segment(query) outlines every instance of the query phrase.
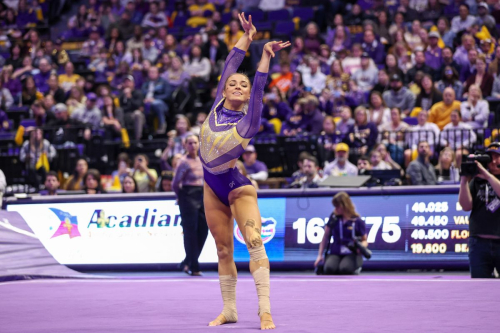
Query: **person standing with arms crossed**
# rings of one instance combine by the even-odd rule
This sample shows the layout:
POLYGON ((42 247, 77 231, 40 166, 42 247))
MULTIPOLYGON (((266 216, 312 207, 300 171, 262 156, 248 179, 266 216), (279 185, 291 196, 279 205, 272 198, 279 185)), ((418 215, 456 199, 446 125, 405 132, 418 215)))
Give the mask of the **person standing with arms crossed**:
POLYGON ((185 148, 187 152, 180 160, 177 167, 173 181, 172 187, 177 197, 181 215, 184 239, 184 246, 186 255, 183 271, 188 274, 194 276, 201 276, 198 259, 205 243, 208 233, 208 229, 203 202, 203 168, 198 154, 199 146, 199 140, 197 136, 191 134, 186 137, 185 142, 185 148))
POLYGON ((237 322, 236 295, 237 272, 233 256, 234 247, 233 238, 233 216, 244 236, 250 256, 249 266, 255 282, 259 301, 259 315, 262 329, 274 329, 275 325, 271 317, 270 304, 270 280, 269 261, 261 237, 261 218, 257 203, 257 194, 249 179, 243 176, 235 167, 236 161, 242 154, 252 138, 260 129, 263 93, 266 82, 271 58, 275 56, 275 52, 291 45, 289 42, 270 42, 266 44, 252 86, 247 76, 236 72, 243 59, 256 32, 250 15, 246 20, 243 12, 238 17, 245 32, 238 41, 227 57, 217 91, 216 98, 211 111, 200 130, 200 156, 204 169, 204 203, 208 225, 215 240, 217 249, 219 278, 224 307, 221 313, 209 326, 216 326, 228 323, 237 322))

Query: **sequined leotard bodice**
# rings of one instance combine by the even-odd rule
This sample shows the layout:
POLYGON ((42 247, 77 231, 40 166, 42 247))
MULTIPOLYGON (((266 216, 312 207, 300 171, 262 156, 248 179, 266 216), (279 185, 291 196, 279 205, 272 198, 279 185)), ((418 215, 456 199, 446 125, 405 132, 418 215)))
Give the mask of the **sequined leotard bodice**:
POLYGON ((222 96, 222 92, 226 81, 228 77, 236 72, 246 53, 238 48, 234 48, 227 57, 218 88, 216 98, 211 111, 201 128, 200 135, 200 157, 205 171, 215 175, 221 174, 229 170, 234 168, 236 161, 241 155, 251 139, 259 131, 261 120, 263 91, 267 78, 267 73, 256 72, 251 92, 250 100, 247 112, 235 111, 229 110, 223 107, 224 100, 222 96))

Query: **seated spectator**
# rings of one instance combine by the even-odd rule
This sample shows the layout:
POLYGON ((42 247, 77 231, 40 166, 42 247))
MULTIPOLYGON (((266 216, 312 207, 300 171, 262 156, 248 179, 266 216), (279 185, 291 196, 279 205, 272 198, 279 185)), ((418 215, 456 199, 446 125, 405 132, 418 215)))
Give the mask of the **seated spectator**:
POLYGON ((80 190, 84 188, 84 184, 83 179, 86 174, 88 170, 88 165, 87 161, 83 158, 79 158, 81 159, 78 159, 73 174, 67 179, 66 183, 65 190, 71 191, 75 191, 80 190))
POLYGON ((269 93, 264 96, 264 105, 262 111, 262 118, 269 120, 277 118, 282 121, 286 121, 292 112, 290 108, 287 103, 282 100, 281 94, 277 87, 273 87, 269 93))
MULTIPOLYGON (((174 175, 172 171, 163 171, 160 180, 158 188, 158 192, 173 192, 172 182, 173 182, 174 175)), ((180 159, 182 157, 179 157, 179 161, 180 159)), ((175 170, 176 169, 176 165, 174 169, 175 170)))
MULTIPOLYGON (((402 121, 401 116, 401 110, 398 108, 391 108, 390 113, 390 121, 388 122, 382 123, 379 128, 380 132, 402 132, 406 130, 409 126, 407 123, 402 121)), ((385 139, 387 138, 383 136, 384 140, 385 139)))
POLYGON ((144 36, 144 45, 141 49, 141 53, 143 58, 148 60, 152 63, 155 63, 157 59, 159 54, 159 50, 154 46, 152 37, 149 33, 144 36))
POLYGON ((162 160, 166 161, 170 159, 177 154, 185 154, 184 139, 188 136, 193 134, 190 132, 191 126, 189 120, 186 116, 182 115, 178 115, 175 127, 175 130, 169 131, 168 136, 168 144, 162 155, 162 160))
POLYGON ((352 117, 352 112, 350 107, 346 106, 343 106, 340 114, 340 118, 341 119, 337 120, 336 126, 339 132, 341 133, 342 137, 346 136, 348 132, 350 127, 355 123, 354 119, 352 117))
POLYGON ((214 4, 209 2, 208 0, 198 0, 193 4, 188 7, 190 17, 187 21, 187 25, 192 27, 196 27, 203 26, 207 24, 207 18, 212 16, 212 15, 216 10, 214 4))
POLYGON ((374 149, 370 154, 370 161, 372 166, 372 170, 388 170, 393 169, 384 161, 383 160, 381 154, 378 150, 374 149))
MULTIPOLYGON (((442 52, 442 63, 441 67, 438 71, 438 73, 442 73, 444 69, 448 66, 454 69, 456 73, 462 73, 461 72, 461 65, 454 60, 453 53, 452 49, 449 47, 445 47, 442 52)), ((457 74, 457 78, 459 78, 459 75, 457 74)), ((443 79, 443 76, 441 76, 441 79, 443 79)), ((464 60, 467 60, 467 56, 466 59, 464 60)))
POLYGON ((105 49, 105 42, 103 38, 101 38, 99 29, 96 27, 91 27, 89 30, 89 35, 88 39, 84 42, 80 51, 80 56, 92 58, 96 57, 99 53, 101 49, 105 49))
POLYGON ((319 55, 320 51, 320 46, 326 43, 320 35, 320 31, 318 25, 314 22, 310 22, 305 26, 304 44, 306 52, 311 53, 309 54, 319 55))
POLYGON ((463 92, 463 83, 459 80, 458 75, 455 69, 451 66, 445 66, 443 72, 441 81, 438 81, 436 86, 438 90, 442 93, 444 92, 445 88, 450 87, 454 90, 456 96, 462 96, 463 92))
POLYGON ((418 50, 414 52, 415 56, 415 64, 411 69, 410 68, 406 74, 405 83, 409 84, 415 81, 415 77, 417 72, 420 71, 426 74, 430 75, 431 78, 435 76, 434 71, 429 65, 426 64, 425 52, 418 50))
POLYGON ((72 113, 71 118, 80 121, 80 122, 89 126, 94 130, 99 128, 101 123, 102 118, 102 114, 100 110, 96 107, 97 98, 96 94, 90 93, 86 95, 87 99, 84 107, 77 109, 72 113))
POLYGON ((349 49, 351 44, 351 38, 350 33, 348 28, 341 24, 335 27, 335 28, 328 31, 327 41, 326 41, 331 50, 336 53, 344 49, 349 49))
POLYGON ((103 48, 99 50, 98 57, 94 57, 96 58, 88 65, 88 67, 91 71, 104 73, 102 72, 104 72, 107 65, 108 53, 108 51, 104 48, 103 48))
POLYGON ((123 84, 125 79, 130 73, 131 72, 129 64, 125 61, 123 61, 119 63, 118 69, 114 74, 112 79, 110 83, 111 87, 113 88, 121 91, 123 88, 123 84))
POLYGON ((480 87, 474 84, 469 87, 469 92, 467 100, 461 103, 461 107, 460 110, 462 115, 462 119, 464 123, 470 125, 474 129, 483 128, 487 127, 487 123, 490 111, 488 102, 482 98, 482 93, 480 87))
POLYGON ((98 194, 105 193, 103 189, 102 190, 101 179, 101 175, 99 171, 95 169, 89 169, 83 178, 84 187, 83 188, 86 194, 98 194))
POLYGON ((52 121, 55 120, 55 116, 53 112, 49 110, 45 110, 44 105, 43 107, 42 101, 41 101, 36 100, 31 106, 30 111, 30 117, 35 119, 36 126, 40 127, 43 126, 52 121))
POLYGON ((467 52, 467 61, 462 65, 460 69, 460 73, 459 77, 462 82, 467 81, 470 77, 476 73, 476 66, 477 58, 479 54, 477 50, 475 48, 471 49, 467 52))
POLYGON ((39 91, 45 94, 49 89, 48 80, 50 77, 52 72, 51 70, 51 66, 48 60, 44 58, 42 58, 39 63, 39 69, 40 71, 36 74, 34 76, 35 83, 39 91))
POLYGON ((413 18, 411 25, 411 29, 404 32, 404 40, 403 40, 408 46, 410 50, 414 52, 418 49, 423 49, 423 42, 420 36, 421 36, 420 31, 422 29, 420 21, 416 18, 414 20, 413 18))
POLYGON ((289 104, 292 109, 296 104, 297 100, 303 97, 305 93, 305 87, 302 80, 302 75, 299 71, 295 71, 293 74, 291 84, 286 96, 289 104))
POLYGON ((491 96, 492 89, 494 80, 494 77, 490 74, 485 71, 487 66, 484 54, 482 54, 477 57, 476 64, 476 73, 470 76, 465 83, 464 88, 464 97, 467 97, 468 93, 469 87, 474 84, 480 86, 483 97, 487 97, 491 96))
POLYGON ((450 115, 453 110, 460 110, 461 103, 455 99, 455 94, 453 89, 448 87, 444 90, 443 95, 443 101, 439 102, 432 106, 429 115, 428 121, 437 124, 441 131, 450 121, 450 115))
POLYGON ((21 105, 30 106, 37 100, 39 100, 43 99, 43 95, 39 92, 35 84, 35 82, 32 76, 29 76, 24 80, 21 95, 21 105))
POLYGON ((367 55, 367 57, 372 59, 378 65, 383 65, 385 58, 385 52, 384 45, 379 41, 375 37, 373 30, 365 30, 363 37, 363 43, 361 44, 364 51, 367 55))
POLYGON ((254 145, 248 145, 245 150, 242 156, 244 163, 245 168, 249 178, 255 180, 259 180, 263 181, 268 179, 268 170, 266 165, 261 161, 257 160, 257 154, 254 145))
POLYGON ((360 90, 364 92, 371 91, 375 85, 377 81, 378 77, 378 72, 377 68, 370 66, 370 57, 368 53, 364 52, 361 56, 361 68, 354 72, 351 79, 355 80, 360 90))
MULTIPOLYGON (((471 49, 475 49, 475 40, 473 36, 467 33, 464 33, 461 38, 461 46, 457 47, 453 56, 453 59, 461 68, 469 63, 468 57, 468 53, 471 49)), ((443 60, 445 60, 445 56, 443 52, 443 60)))
POLYGON ((488 73, 495 77, 495 79, 497 78, 500 73, 500 45, 495 46, 494 59, 489 63, 488 68, 488 73))
POLYGON ((126 42, 126 46, 127 52, 131 52, 135 49, 137 49, 141 50, 144 46, 144 40, 143 31, 141 27, 142 26, 136 25, 134 28, 133 33, 133 37, 131 38, 126 42))
POLYGON ((0 110, 4 110, 6 111, 13 105, 14 101, 13 96, 12 96, 10 91, 4 86, 4 81, 0 79, 0 110))
POLYGON ((0 73, 0 79, 2 86, 8 90, 12 96, 17 96, 22 90, 22 85, 20 80, 12 77, 13 72, 13 68, 12 65, 7 65, 5 66, 4 66, 0 73))
POLYGON ((74 67, 73 63, 69 62, 67 62, 64 67, 65 73, 60 75, 59 74, 58 80, 59 86, 66 92, 70 91, 72 87, 76 84, 77 80, 81 78, 78 74, 74 74, 74 67))
MULTIPOLYGON (((20 155, 19 157, 21 162, 25 163, 26 169, 35 172, 35 176, 32 180, 33 184, 39 185, 45 177, 45 173, 49 171, 48 169, 49 165, 44 162, 50 163, 57 154, 57 151, 49 141, 43 138, 43 130, 39 128, 35 129, 28 128, 29 136, 29 140, 24 142, 20 150, 20 155)), ((32 177, 31 173, 28 177, 32 177)))
POLYGON ((283 122, 281 129, 281 135, 288 136, 294 136, 301 132, 306 125, 306 121, 304 118, 304 112, 307 101, 305 98, 301 98, 295 103, 292 114, 291 112, 285 122, 283 122))
POLYGON ((389 123, 391 120, 391 116, 390 109, 386 105, 384 101, 380 92, 376 91, 372 91, 369 98, 369 103, 368 120, 372 122, 376 125, 379 126, 385 123, 389 123))
POLYGON ((386 70, 383 69, 378 71, 378 79, 377 84, 373 87, 372 91, 376 91, 382 94, 386 91, 390 89, 390 84, 389 77, 386 71, 386 70))
POLYGON ((303 77, 302 77, 305 87, 311 88, 311 92, 314 94, 319 94, 325 88, 326 84, 326 76, 320 71, 319 66, 319 61, 314 58, 309 61, 310 72, 303 73, 303 77))
POLYGON ((156 182, 158 177, 156 170, 148 168, 148 164, 149 160, 146 155, 140 154, 135 156, 134 163, 134 170, 132 174, 136 182, 138 190, 141 193, 150 192, 154 192, 156 182))
POLYGON ((460 178, 459 174, 459 170, 456 166, 455 152, 451 147, 446 147, 441 150, 439 156, 438 163, 435 169, 438 183, 442 183, 443 181, 447 181, 458 182, 460 178))
POLYGON ((113 51, 110 56, 114 58, 115 62, 120 65, 123 62, 130 66, 132 63, 132 53, 126 50, 124 42, 120 40, 118 40, 113 51))
POLYGON ((10 57, 6 60, 5 65, 6 66, 10 66, 12 67, 12 71, 11 73, 20 68, 24 66, 23 65, 24 58, 22 55, 22 45, 19 43, 13 43, 11 47, 10 48, 10 57))
POLYGON ((336 124, 334 118, 330 116, 325 116, 323 123, 323 129, 318 139, 318 143, 321 148, 320 149, 322 153, 322 160, 327 161, 327 162, 333 160, 334 156, 334 152, 338 143, 342 142, 342 136, 340 132, 336 128, 336 124))
POLYGON ((199 136, 201 129, 202 124, 203 124, 207 117, 207 115, 205 112, 201 112, 197 114, 195 123, 194 124, 191 128, 190 132, 194 134, 199 136))
POLYGON ((302 130, 313 135, 319 135, 322 129, 323 116, 321 112, 318 108, 319 103, 317 97, 311 95, 306 98, 306 103, 303 112, 303 122, 302 130))
POLYGON ((145 28, 157 28, 167 26, 169 25, 168 19, 165 14, 159 10, 158 1, 154 1, 149 4, 149 11, 144 17, 141 25, 145 28))
POLYGON ((102 122, 104 126, 105 132, 105 139, 110 140, 118 138, 122 139, 121 138, 121 131, 124 125, 124 119, 123 110, 115 105, 112 97, 108 95, 104 97, 104 104, 101 109, 102 113, 102 122))
POLYGON ((312 156, 308 156, 303 160, 302 171, 305 175, 295 181, 289 186, 292 188, 317 188, 319 183, 322 179, 318 172, 318 162, 316 158, 312 156))
POLYGON ((367 156, 362 156, 358 159, 357 164, 357 166, 359 175, 363 175, 367 174, 371 169, 372 171, 372 166, 370 160, 371 159, 367 156))
POLYGON ((461 3, 459 7, 459 16, 454 17, 451 22, 451 30, 455 33, 457 34, 463 31, 467 30, 474 24, 476 20, 475 17, 469 14, 469 5, 465 3, 461 3))
POLYGON ((161 76, 171 87, 174 90, 182 86, 184 87, 190 79, 190 75, 183 67, 182 61, 180 57, 176 56, 172 58, 171 65, 161 76))
POLYGON ((391 154, 397 156, 394 156, 395 159, 399 161, 400 160, 402 161, 403 154, 397 154, 398 152, 399 151, 393 149, 395 145, 389 144, 389 146, 384 145, 386 144, 380 143, 373 149, 379 152, 381 156, 381 160, 385 162, 389 167, 391 169, 395 169, 400 170, 401 168, 400 164, 394 160, 391 154), (391 152, 389 154, 388 148, 390 148, 391 152))
POLYGON ((228 52, 228 48, 226 44, 222 41, 218 39, 218 31, 212 30, 207 33, 208 37, 208 41, 204 44, 203 49, 203 57, 209 59, 212 69, 217 69, 217 74, 219 71, 219 62, 222 62, 227 56, 228 52))
POLYGON ((138 188, 136 182, 136 180, 131 175, 127 174, 126 175, 125 174, 121 183, 122 185, 122 193, 138 193, 138 188))
POLYGON ((166 118, 169 108, 167 102, 170 98, 172 93, 172 89, 169 83, 164 79, 159 77, 158 67, 151 67, 148 71, 148 79, 142 86, 142 93, 145 97, 144 102, 156 115, 159 123, 159 127, 156 133, 165 134, 167 126, 166 122, 166 118))
POLYGON ((428 111, 434 104, 443 101, 442 94, 439 90, 435 88, 432 77, 428 74, 424 74, 421 83, 421 90, 420 94, 418 94, 416 99, 415 108, 420 108, 428 111))
POLYGON ((130 168, 131 166, 131 161, 128 154, 126 153, 120 153, 117 158, 118 169, 112 172, 111 176, 114 178, 117 177, 122 184, 126 175, 131 175, 133 171, 134 170, 130 168))
POLYGON ((378 131, 376 126, 373 122, 369 122, 367 116, 367 112, 366 107, 360 106, 355 109, 355 123, 349 129, 347 135, 345 139, 349 146, 349 147, 354 148, 354 152, 359 155, 364 155, 373 148, 376 142, 378 134, 378 131))
POLYGON ((461 121, 461 114, 459 110, 454 110, 451 112, 450 119, 451 119, 450 123, 445 126, 441 133, 441 138, 440 142, 442 147, 449 147, 456 151, 460 151, 457 154, 457 165, 461 165, 462 155, 467 155, 469 152, 469 150, 476 141, 477 137, 470 125, 466 124, 461 121))
POLYGON ((394 73, 391 77, 391 89, 383 93, 383 97, 385 104, 390 108, 399 107, 406 116, 410 114, 410 111, 414 108, 415 104, 415 96, 407 87, 403 87, 403 82, 401 77, 394 73))
POLYGON ((192 79, 196 80, 200 80, 204 82, 208 82, 211 72, 211 64, 208 58, 202 56, 202 52, 200 46, 193 46, 190 51, 190 56, 186 60, 184 64, 184 70, 192 79))
POLYGON ((227 46, 228 53, 229 52, 230 52, 236 44, 240 37, 244 35, 244 31, 240 30, 240 25, 238 21, 237 20, 233 20, 229 22, 227 31, 224 38, 224 42, 227 46))
POLYGON ((52 196, 57 195, 58 189, 59 191, 60 184, 57 173, 54 171, 49 171, 46 176, 45 179, 44 183, 45 191, 40 193, 43 195, 47 195, 52 196))
POLYGON ((18 1, 17 12, 16 23, 17 27, 22 28, 35 26, 38 22, 38 20, 36 12, 28 5, 27 0, 20 0, 18 1))
POLYGON ((418 145, 418 155, 417 159, 411 162, 407 168, 406 173, 410 180, 412 185, 436 185, 437 181, 436 173, 434 167, 430 162, 429 159, 431 155, 430 145, 425 141, 421 141, 418 145))
MULTIPOLYGON (((54 110, 55 118, 47 123, 46 127, 50 128, 54 134, 51 140, 54 144, 61 145, 68 143, 74 144, 78 141, 79 137, 79 130, 86 127, 83 123, 76 119, 70 118, 67 107, 65 104, 60 103, 54 106, 54 110)), ((90 129, 87 127, 84 132, 84 139, 90 139, 91 133, 90 129)))
POLYGON ((237 160, 235 166, 238 170, 244 177, 248 178, 257 191, 259 188, 257 181, 251 178, 250 177, 245 168, 244 163, 239 160, 237 160))
POLYGON ((358 175, 358 170, 356 166, 349 162, 349 146, 344 143, 337 143, 335 150, 335 159, 331 162, 326 164, 324 170, 324 176, 354 176, 358 175))
POLYGON ((425 61, 428 66, 435 72, 441 73, 442 61, 442 50, 438 44, 440 36, 437 31, 431 31, 428 35, 428 45, 425 51, 425 61))
POLYGON ((124 80, 123 85, 123 91, 119 97, 119 104, 124 114, 124 120, 126 128, 134 128, 134 136, 135 140, 140 140, 142 137, 143 128, 146 121, 145 116, 143 110, 143 96, 141 91, 134 88, 134 78, 132 75, 128 75, 124 80))
POLYGON ((83 89, 77 86, 73 86, 70 91, 70 94, 66 102, 66 104, 68 107, 68 111, 71 116, 74 112, 74 111, 85 107, 85 104, 87 100, 87 98, 84 94, 84 93, 83 89))
POLYGON ((51 95, 56 103, 65 103, 66 101, 66 95, 64 91, 60 88, 58 82, 58 78, 56 74, 51 74, 47 82, 48 86, 48 90, 45 92, 45 96, 51 95))
POLYGON ((390 53, 386 55, 385 66, 385 70, 388 75, 389 76, 393 76, 391 75, 396 74, 400 75, 400 77, 404 77, 405 73, 403 71, 399 66, 398 61, 395 54, 391 53, 390 53))

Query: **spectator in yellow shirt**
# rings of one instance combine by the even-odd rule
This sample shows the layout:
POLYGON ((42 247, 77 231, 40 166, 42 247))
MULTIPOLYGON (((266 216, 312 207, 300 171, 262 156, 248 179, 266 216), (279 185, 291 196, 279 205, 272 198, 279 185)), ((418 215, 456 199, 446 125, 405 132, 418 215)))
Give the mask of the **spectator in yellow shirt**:
POLYGON ((437 103, 433 105, 430 111, 428 121, 436 124, 441 131, 450 121, 450 116, 453 110, 460 110, 461 105, 460 101, 455 100, 455 94, 454 90, 450 87, 449 87, 444 90, 443 95, 443 101, 437 103))
POLYGON ((79 78, 80 80, 80 75, 76 74, 74 74, 74 66, 71 62, 67 62, 65 66, 65 73, 60 75, 59 74, 58 80, 59 86, 66 92, 68 92, 76 83, 79 78))
POLYGON ((232 20, 228 25, 229 28, 224 39, 225 44, 227 45, 228 51, 229 52, 231 51, 236 44, 239 39, 244 35, 244 33, 240 28, 239 24, 236 20, 232 20))
POLYGON ((212 3, 208 3, 208 0, 196 0, 196 4, 191 5, 188 9, 189 9, 191 16, 187 21, 187 25, 192 27, 205 26, 207 23, 208 17, 211 17, 215 9, 214 5, 212 3))

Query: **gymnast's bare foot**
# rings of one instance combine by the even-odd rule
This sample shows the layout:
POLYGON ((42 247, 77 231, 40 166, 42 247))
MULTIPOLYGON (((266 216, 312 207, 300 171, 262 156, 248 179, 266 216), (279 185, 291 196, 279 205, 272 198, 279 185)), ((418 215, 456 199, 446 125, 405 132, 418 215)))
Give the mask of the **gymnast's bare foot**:
POLYGON ((210 322, 208 326, 217 326, 222 325, 228 323, 230 323, 223 314, 220 314, 216 319, 210 322))
POLYGON ((275 329, 276 327, 273 321, 271 314, 267 313, 265 313, 260 317, 261 323, 261 330, 264 330, 275 329))

